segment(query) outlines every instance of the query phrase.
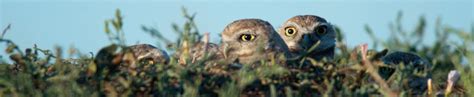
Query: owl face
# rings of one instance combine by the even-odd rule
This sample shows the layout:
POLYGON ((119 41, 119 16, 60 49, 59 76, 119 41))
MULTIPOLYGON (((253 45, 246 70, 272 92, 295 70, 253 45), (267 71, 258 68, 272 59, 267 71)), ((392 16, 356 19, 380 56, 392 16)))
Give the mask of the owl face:
POLYGON ((281 39, 273 28, 271 24, 263 20, 257 19, 240 19, 242 20, 237 20, 231 23, 226 27, 222 33, 222 40, 223 46, 222 50, 224 50, 225 56, 229 56, 237 58, 241 63, 246 64, 252 64, 252 63, 262 59, 266 55, 274 53, 276 51, 283 51, 283 52, 287 50, 287 48, 284 44, 283 40, 281 39))
POLYGON ((302 53, 310 48, 314 45, 319 41, 320 41, 319 45, 317 47, 313 52, 320 52, 324 51, 328 49, 334 48, 335 44, 335 40, 336 34, 334 29, 332 25, 330 24, 324 19, 320 17, 313 15, 300 15, 291 18, 284 23, 279 29, 279 34, 285 42, 288 47, 290 52, 298 54, 302 53))

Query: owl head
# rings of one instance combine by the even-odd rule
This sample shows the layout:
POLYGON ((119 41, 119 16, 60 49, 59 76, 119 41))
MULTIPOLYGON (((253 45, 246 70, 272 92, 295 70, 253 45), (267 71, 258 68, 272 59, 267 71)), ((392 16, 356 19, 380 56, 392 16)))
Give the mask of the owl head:
POLYGON ((334 27, 323 18, 318 16, 312 15, 299 15, 293 17, 289 19, 278 29, 279 33, 278 33, 284 41, 288 47, 290 52, 297 55, 307 52, 311 47, 315 46, 316 48, 308 53, 313 56, 319 59, 323 57, 334 57, 334 49, 336 41, 336 33, 334 27))
POLYGON ((240 19, 233 22, 227 25, 221 34, 222 36, 222 50, 224 50, 225 56, 229 56, 231 58, 236 58, 240 63, 245 64, 251 64, 265 58, 269 55, 275 54, 278 52, 287 52, 288 50, 282 39, 278 35, 274 29, 271 24, 266 21, 259 19, 240 19))
POLYGON ((138 61, 133 64, 130 65, 134 66, 138 62, 150 62, 155 63, 166 64, 168 63, 170 59, 168 54, 165 51, 158 48, 152 45, 148 44, 135 44, 137 45, 132 45, 127 47, 133 54, 133 55, 136 59, 136 61, 138 61))

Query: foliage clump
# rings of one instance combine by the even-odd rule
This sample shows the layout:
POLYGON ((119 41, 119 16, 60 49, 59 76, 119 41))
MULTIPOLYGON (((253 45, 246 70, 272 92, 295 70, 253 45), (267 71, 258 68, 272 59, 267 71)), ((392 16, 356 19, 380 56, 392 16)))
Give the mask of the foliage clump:
POLYGON ((372 50, 367 50, 366 44, 359 47, 349 47, 345 45, 343 32, 340 28, 336 28, 338 35, 338 52, 334 61, 319 61, 302 58, 300 62, 294 62, 298 65, 284 65, 273 62, 262 62, 263 65, 256 67, 238 64, 216 65, 207 57, 198 61, 194 61, 187 55, 189 50, 204 37, 199 31, 194 21, 195 14, 189 15, 184 8, 183 13, 186 21, 182 27, 176 24, 171 25, 179 38, 175 41, 164 38, 158 30, 152 27, 142 26, 143 30, 166 45, 167 50, 171 52, 184 52, 165 63, 138 62, 138 70, 132 72, 124 70, 128 65, 126 59, 134 60, 133 57, 126 56, 130 53, 125 44, 122 18, 118 9, 114 19, 105 20, 105 31, 112 45, 104 47, 95 54, 84 54, 72 48, 68 51, 69 57, 64 57, 62 48, 58 47, 53 51, 41 49, 35 46, 24 50, 8 39, 2 37, 0 41, 8 44, 5 50, 13 64, 3 61, 0 65, 0 96, 7 96, 81 96, 182 96, 186 97, 203 96, 222 96, 227 97, 250 96, 285 96, 289 97, 296 96, 361 96, 382 95, 391 96, 424 95, 430 96, 443 95, 473 96, 474 90, 474 52, 472 46, 474 42, 474 27, 468 32, 450 27, 442 24, 440 19, 436 20, 435 29, 436 38, 433 44, 422 44, 425 31, 426 21, 424 17, 420 18, 418 25, 413 31, 406 31, 401 25, 402 16, 401 11, 395 22, 390 24, 391 37, 386 40, 378 39, 369 26, 365 26, 366 31, 374 41, 372 50), (421 56, 430 66, 422 70, 417 70, 408 63, 389 65, 381 61, 384 55, 394 51, 407 52, 421 56), (459 83, 455 84, 453 92, 445 92, 447 76, 450 70, 458 70, 461 76, 459 83), (414 84, 428 84, 427 89, 421 89, 409 87, 414 84), (388 77, 377 71, 384 71, 389 69, 392 74, 388 77), (461 43, 449 41, 450 36, 461 39, 461 43), (381 45, 389 50, 376 51, 381 45), (110 24, 115 30, 109 29, 110 24))

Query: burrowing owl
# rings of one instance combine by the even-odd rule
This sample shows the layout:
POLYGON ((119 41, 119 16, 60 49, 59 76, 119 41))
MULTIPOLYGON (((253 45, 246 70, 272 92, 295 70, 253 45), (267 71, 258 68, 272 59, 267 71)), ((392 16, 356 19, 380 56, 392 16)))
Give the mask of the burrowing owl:
POLYGON ((389 79, 395 72, 396 71, 402 71, 408 74, 407 82, 405 83, 404 88, 409 91, 411 91, 407 94, 414 95, 419 95, 423 94, 426 90, 428 85, 427 84, 428 79, 431 77, 430 71, 431 69, 431 64, 426 60, 419 56, 415 54, 404 52, 396 51, 394 52, 384 56, 381 58, 382 62, 387 65, 384 67, 380 67, 379 69, 379 73, 381 77, 385 79, 389 79), (403 66, 397 66, 400 64, 406 64, 403 66), (405 68, 400 68, 403 67, 405 68))
POLYGON ((319 45, 312 51, 311 51, 309 57, 317 59, 315 60, 320 60, 325 57, 328 59, 332 59, 334 55, 336 33, 335 30, 331 24, 327 22, 324 18, 318 16, 312 15, 299 15, 291 18, 284 23, 279 29, 279 34, 285 42, 289 49, 292 54, 299 55, 303 54, 304 52, 308 52, 309 49, 319 41, 320 41, 319 45))
POLYGON ((414 67, 414 69, 421 70, 428 69, 430 67, 430 63, 429 62, 425 60, 421 57, 415 54, 404 52, 396 51, 382 57, 382 60, 385 64, 390 65, 397 65, 401 63, 406 64, 404 65, 409 65, 414 67))
POLYGON ((201 41, 191 42, 190 44, 184 45, 177 51, 174 53, 173 57, 177 58, 179 63, 183 65, 187 64, 186 60, 187 61, 191 61, 191 63, 195 63, 200 61, 204 61, 205 63, 209 63, 209 61, 216 61, 214 60, 223 58, 223 56, 219 47, 217 44, 211 43, 209 41, 209 33, 207 32, 201 37, 201 41))
POLYGON ((169 57, 167 53, 164 51, 160 49, 156 48, 156 47, 149 44, 139 44, 135 45, 129 46, 127 48, 132 52, 135 59, 135 61, 131 63, 132 67, 134 67, 137 62, 147 62, 147 64, 154 64, 158 63, 161 64, 165 64, 169 61, 169 57))
POLYGON ((135 70, 140 62, 147 62, 144 64, 164 64, 168 63, 169 59, 169 58, 168 54, 164 51, 157 48, 151 45, 147 44, 138 44, 136 45, 128 46, 124 49, 120 49, 120 46, 116 45, 111 45, 101 49, 96 56, 96 59, 93 61, 100 66, 98 67, 103 67, 107 66, 109 69, 116 70, 135 70), (121 50, 125 50, 126 51, 121 51, 121 50), (116 68, 119 67, 121 68, 116 68))
POLYGON ((190 54, 193 64, 196 61, 205 59, 205 58, 210 60, 215 59, 218 57, 220 52, 219 47, 217 44, 211 43, 197 42, 199 43, 194 44, 193 48, 190 49, 190 54))
POLYGON ((185 51, 179 51, 174 54, 174 57, 179 59, 180 63, 184 64, 186 62, 181 62, 183 61, 187 61, 182 58, 182 57, 186 57, 190 59, 192 64, 198 61, 208 61, 217 59, 222 58, 222 55, 217 44, 212 43, 200 42, 196 42, 188 49, 188 53, 187 56, 185 56, 183 55, 185 51))
POLYGON ((282 39, 278 35, 274 29, 271 24, 266 21, 259 19, 240 19, 242 20, 237 20, 227 25, 223 32, 221 33, 222 37, 222 49, 225 57, 232 58, 236 59, 239 63, 246 64, 252 64, 261 60, 267 59, 271 56, 283 54, 284 55, 288 50, 282 39))
POLYGON ((421 57, 415 54, 404 52, 396 51, 382 57, 381 60, 385 65, 386 63, 386 67, 383 67, 379 68, 379 72, 382 77, 386 79, 387 79, 396 71, 392 69, 399 69, 397 68, 399 64, 405 64, 404 68, 405 67, 408 68, 410 71, 427 72, 430 70, 431 66, 429 62, 425 60, 421 57))

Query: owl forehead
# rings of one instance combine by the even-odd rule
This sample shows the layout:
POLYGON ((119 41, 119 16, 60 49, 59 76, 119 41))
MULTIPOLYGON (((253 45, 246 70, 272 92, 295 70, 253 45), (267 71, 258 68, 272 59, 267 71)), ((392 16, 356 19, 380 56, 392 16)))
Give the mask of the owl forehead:
POLYGON ((234 37, 238 37, 238 35, 243 34, 248 34, 265 35, 269 35, 273 29, 271 25, 267 22, 259 19, 241 19, 243 20, 239 20, 235 21, 227 26, 222 33, 223 40, 224 39, 229 40, 233 38, 234 37))
POLYGON ((316 27, 316 26, 325 24, 328 22, 325 19, 318 16, 312 15, 298 15, 300 16, 296 16, 289 19, 285 22, 284 26, 295 26, 299 28, 304 28, 302 29, 310 30, 316 27))
POLYGON ((295 22, 299 23, 304 26, 305 25, 310 25, 314 23, 315 22, 320 22, 324 23, 328 22, 323 18, 315 15, 297 15, 299 16, 295 16, 289 19, 288 20, 288 21, 295 22))

